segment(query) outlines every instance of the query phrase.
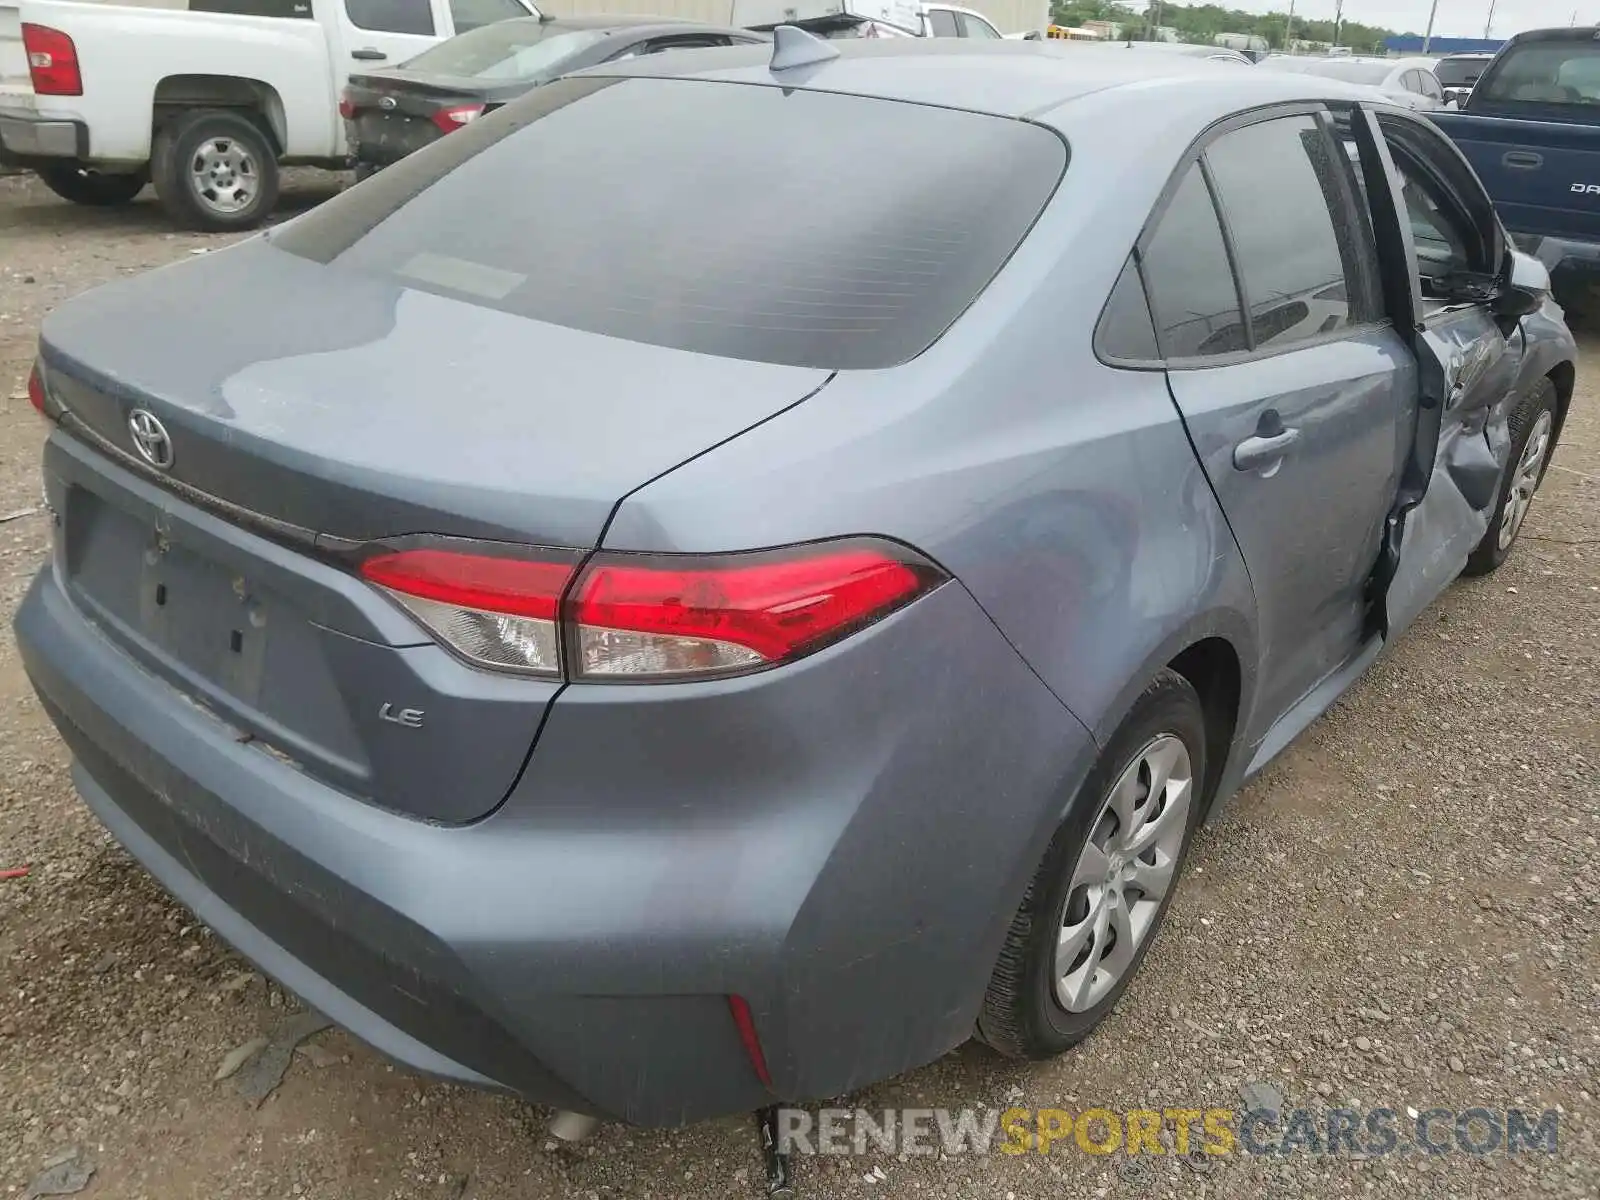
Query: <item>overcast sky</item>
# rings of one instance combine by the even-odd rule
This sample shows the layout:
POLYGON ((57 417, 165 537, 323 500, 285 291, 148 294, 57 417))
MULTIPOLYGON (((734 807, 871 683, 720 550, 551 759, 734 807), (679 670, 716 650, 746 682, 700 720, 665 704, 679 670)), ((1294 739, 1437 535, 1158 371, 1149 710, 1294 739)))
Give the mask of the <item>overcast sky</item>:
MULTIPOLYGON (((1576 8, 1578 24, 1593 24, 1600 15, 1600 3, 1585 6, 1577 0, 1496 0, 1490 37, 1506 37, 1525 29, 1568 25, 1576 8)), ((1425 32, 1432 0, 1345 0, 1344 18, 1403 31, 1425 32)), ((1482 37, 1489 10, 1489 0, 1439 0, 1434 27, 1435 36, 1482 37)), ((1317 19, 1333 19, 1336 0, 1295 0, 1294 13, 1317 19)), ((1289 0, 1235 0, 1241 7, 1254 12, 1287 11, 1289 0)), ((1226 6, 1228 0, 1216 0, 1226 6)))

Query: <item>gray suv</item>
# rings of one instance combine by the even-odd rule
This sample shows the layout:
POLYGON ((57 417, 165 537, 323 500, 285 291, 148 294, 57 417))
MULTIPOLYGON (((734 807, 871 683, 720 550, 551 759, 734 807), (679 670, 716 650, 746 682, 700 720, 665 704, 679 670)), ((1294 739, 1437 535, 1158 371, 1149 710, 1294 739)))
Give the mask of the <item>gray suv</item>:
POLYGON ((1012 1056, 1050 1056, 1086 1035, 1126 989, 1170 902, 1195 825, 1302 731, 1461 571, 1492 571, 1512 546, 1560 431, 1574 384, 1574 347, 1537 264, 1513 253, 1481 187, 1454 147, 1418 117, 1329 79, 1001 40, 797 40, 781 29, 775 48, 688 51, 608 65, 540 88, 297 219, 234 247, 83 295, 46 319, 30 394, 52 426, 43 461, 56 545, 15 619, 26 670, 74 756, 78 790, 119 841, 217 933, 303 998, 390 1056, 421 1070, 590 1114, 661 1125, 842 1092, 931 1060, 973 1035, 1012 1056))

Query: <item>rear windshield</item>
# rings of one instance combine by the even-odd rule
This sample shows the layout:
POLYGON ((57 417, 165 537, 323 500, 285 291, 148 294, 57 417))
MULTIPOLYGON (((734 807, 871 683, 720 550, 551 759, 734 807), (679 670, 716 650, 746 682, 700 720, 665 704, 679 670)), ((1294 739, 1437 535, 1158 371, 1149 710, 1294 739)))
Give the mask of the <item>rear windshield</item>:
POLYGON ((559 73, 560 65, 585 48, 610 36, 606 29, 562 30, 536 18, 507 20, 478 28, 432 47, 404 63, 404 70, 420 74, 489 79, 523 79, 559 73))
POLYGON ((1447 87, 1462 87, 1475 83, 1488 63, 1489 59, 1456 59, 1446 58, 1439 61, 1433 71, 1441 84, 1447 87))
POLYGON ((1587 37, 1582 40, 1535 41, 1511 47, 1502 54, 1495 69, 1481 85, 1481 97, 1488 101, 1551 104, 1600 105, 1600 44, 1587 37))
POLYGON ((576 78, 543 86, 270 234, 273 244, 303 257, 554 324, 707 354, 811 367, 878 368, 905 362, 930 345, 980 293, 1024 237, 1063 174, 1067 150, 1058 136, 1034 124, 954 110, 812 91, 654 78, 576 78))

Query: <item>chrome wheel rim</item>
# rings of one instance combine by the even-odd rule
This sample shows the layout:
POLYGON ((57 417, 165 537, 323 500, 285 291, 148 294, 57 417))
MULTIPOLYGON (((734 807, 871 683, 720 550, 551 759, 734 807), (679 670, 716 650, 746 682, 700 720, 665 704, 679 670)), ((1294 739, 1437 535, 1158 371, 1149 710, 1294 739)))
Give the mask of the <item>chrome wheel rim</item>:
POLYGON ((1097 1005, 1127 973, 1139 949, 1150 934, 1173 879, 1186 834, 1193 787, 1191 757, 1183 741, 1167 733, 1150 741, 1130 762, 1102 802, 1074 868, 1061 918, 1054 964, 1055 996, 1066 1011, 1081 1014, 1097 1005))
POLYGON ((1518 534, 1529 509, 1539 482, 1549 448, 1553 426, 1552 416, 1547 409, 1539 414, 1526 442, 1522 455, 1515 468, 1510 490, 1503 509, 1498 538, 1498 548, 1503 550, 1509 547, 1518 534))
POLYGON ((199 198, 210 208, 220 213, 236 213, 249 207, 259 191, 259 169, 254 156, 247 147, 231 137, 214 137, 197 147, 191 159, 190 167, 192 184, 199 198))

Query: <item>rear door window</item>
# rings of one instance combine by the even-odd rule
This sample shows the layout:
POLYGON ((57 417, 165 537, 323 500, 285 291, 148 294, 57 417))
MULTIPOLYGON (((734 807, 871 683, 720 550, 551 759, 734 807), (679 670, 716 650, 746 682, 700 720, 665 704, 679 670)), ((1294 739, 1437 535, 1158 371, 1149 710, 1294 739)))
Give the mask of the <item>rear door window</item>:
POLYGON ((344 0, 347 15, 353 25, 362 30, 419 35, 434 35, 435 25, 430 0, 344 0))
POLYGON ((1278 348, 1298 340, 1322 337, 1374 317, 1375 304, 1370 302, 1344 198, 1337 187, 1331 144, 1314 117, 1307 115, 1265 121, 1222 135, 1204 152, 1232 238, 1243 290, 1249 306, 1255 348, 1278 348))
POLYGON ((1167 358, 1194 358, 1236 353, 1249 348, 1237 291, 1217 214, 1200 167, 1196 164, 1189 168, 1143 250, 1144 270, 1162 354, 1167 358))
POLYGON ((728 357, 824 368, 882 368, 921 354, 972 303, 1025 237, 1067 167, 1061 138, 1038 125, 958 110, 814 91, 672 79, 582 77, 549 83, 272 233, 275 246, 331 266, 518 315, 611 336, 728 357))
POLYGON ((928 11, 927 15, 932 37, 956 37, 961 36, 954 12, 942 9, 933 9, 928 11))
POLYGON ((963 37, 994 40, 1000 38, 1000 34, 986 20, 967 13, 957 13, 957 19, 963 37))

